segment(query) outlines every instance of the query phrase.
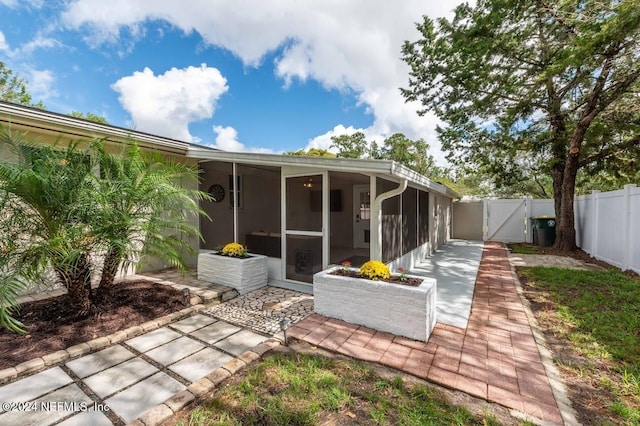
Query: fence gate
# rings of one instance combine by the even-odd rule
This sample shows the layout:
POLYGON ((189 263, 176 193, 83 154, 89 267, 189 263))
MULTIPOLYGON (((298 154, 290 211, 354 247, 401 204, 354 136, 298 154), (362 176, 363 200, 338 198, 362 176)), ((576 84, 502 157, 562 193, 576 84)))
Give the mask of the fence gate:
POLYGON ((508 200, 484 200, 484 215, 483 239, 486 241, 517 242, 522 242, 526 241, 526 235, 527 221, 526 216, 527 210, 526 199, 512 199, 508 200))

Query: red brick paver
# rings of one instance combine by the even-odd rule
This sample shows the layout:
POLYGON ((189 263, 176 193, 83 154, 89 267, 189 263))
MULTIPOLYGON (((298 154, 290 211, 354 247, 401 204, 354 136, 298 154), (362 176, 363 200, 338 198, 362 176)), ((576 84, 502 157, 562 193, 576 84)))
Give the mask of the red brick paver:
POLYGON ((551 423, 563 424, 562 417, 558 408, 524 309, 517 292, 504 246, 500 243, 486 242, 484 248, 476 282, 470 317, 467 328, 463 329, 438 323, 428 342, 421 342, 373 330, 315 314, 295 325, 290 331, 291 336, 321 347, 356 358, 379 363, 469 394, 492 401, 551 423))

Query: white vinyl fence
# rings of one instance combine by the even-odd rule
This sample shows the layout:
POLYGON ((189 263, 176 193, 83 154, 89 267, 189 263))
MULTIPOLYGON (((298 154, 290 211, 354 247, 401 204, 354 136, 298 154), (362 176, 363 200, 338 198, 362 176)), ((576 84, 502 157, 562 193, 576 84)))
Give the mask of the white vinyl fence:
MULTIPOLYGON (((592 256, 625 270, 631 270, 640 273, 640 189, 634 185, 626 185, 623 189, 609 192, 595 191, 588 195, 576 197, 574 207, 577 245, 592 256)), ((453 238, 469 238, 469 235, 482 235, 483 240, 507 242, 533 242, 530 218, 538 216, 555 216, 553 199, 538 199, 525 198, 519 199, 489 200, 453 203, 453 238), (477 212, 481 205, 483 210, 482 217, 473 211, 477 212)))
POLYGON ((626 185, 623 189, 609 192, 595 191, 589 195, 579 196, 575 198, 575 222, 577 242, 578 246, 595 258, 616 266, 623 270, 630 269, 640 274, 640 189, 634 185, 626 185))

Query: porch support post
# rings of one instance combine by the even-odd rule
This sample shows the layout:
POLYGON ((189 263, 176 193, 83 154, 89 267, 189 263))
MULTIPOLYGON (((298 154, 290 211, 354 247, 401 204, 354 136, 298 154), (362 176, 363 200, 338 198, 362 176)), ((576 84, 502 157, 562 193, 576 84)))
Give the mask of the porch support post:
MULTIPOLYGON (((383 239, 382 232, 382 202, 387 199, 403 193, 406 189, 408 185, 408 180, 403 178, 400 182, 398 187, 382 194, 376 195, 373 204, 374 216, 375 227, 373 226, 376 236, 373 240, 377 240, 375 244, 371 244, 371 248, 372 254, 371 258, 377 260, 382 260, 382 243, 383 239)), ((373 176, 372 179, 376 179, 373 176)))
POLYGON ((237 188, 238 184, 237 175, 237 163, 233 161, 232 165, 233 197, 233 238, 234 242, 238 242, 238 200, 239 188, 237 188))

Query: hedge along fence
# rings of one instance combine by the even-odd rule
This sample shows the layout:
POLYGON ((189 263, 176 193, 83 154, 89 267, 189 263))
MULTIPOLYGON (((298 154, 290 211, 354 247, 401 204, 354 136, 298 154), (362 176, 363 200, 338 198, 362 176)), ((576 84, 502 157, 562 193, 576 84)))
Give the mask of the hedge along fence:
POLYGON ((576 197, 575 202, 575 221, 577 244, 581 248, 595 258, 616 266, 623 270, 632 270, 640 274, 640 189, 636 185, 630 184, 619 190, 607 192, 594 191, 590 194, 576 197))

